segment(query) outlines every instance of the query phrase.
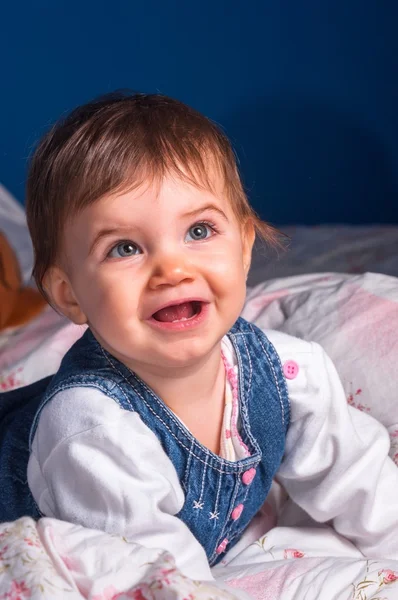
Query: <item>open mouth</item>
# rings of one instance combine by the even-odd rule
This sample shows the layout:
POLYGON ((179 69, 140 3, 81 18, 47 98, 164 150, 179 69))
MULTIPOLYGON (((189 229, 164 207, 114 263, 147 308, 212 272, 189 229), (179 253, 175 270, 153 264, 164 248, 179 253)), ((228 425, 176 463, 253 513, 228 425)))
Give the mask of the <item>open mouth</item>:
POLYGON ((190 301, 168 306, 156 312, 152 316, 152 318, 159 322, 168 323, 172 323, 186 321, 192 319, 201 313, 202 309, 202 301, 190 301))

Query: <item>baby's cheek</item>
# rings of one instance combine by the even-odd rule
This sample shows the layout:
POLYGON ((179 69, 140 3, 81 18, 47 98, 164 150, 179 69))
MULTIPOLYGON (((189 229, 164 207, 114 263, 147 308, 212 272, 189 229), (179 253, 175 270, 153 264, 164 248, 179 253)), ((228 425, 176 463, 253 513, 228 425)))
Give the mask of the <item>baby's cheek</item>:
POLYGON ((246 296, 246 291, 245 278, 236 273, 234 274, 229 274, 228 278, 224 278, 222 291, 218 296, 225 310, 229 312, 233 320, 236 320, 241 313, 243 308, 246 296))
POLYGON ((235 256, 226 249, 224 252, 210 258, 207 263, 207 267, 208 271, 219 278, 220 283, 224 281, 227 282, 237 283, 245 280, 245 275, 243 263, 241 256, 235 256))
POLYGON ((80 303, 86 313, 91 321, 98 314, 108 311, 117 303, 117 297, 116 290, 114 290, 110 287, 92 280, 88 277, 79 290, 80 303))
POLYGON ((224 273, 220 274, 220 278, 222 281, 222 286, 227 294, 233 292, 233 293, 238 295, 245 294, 246 288, 246 276, 243 269, 235 269, 230 267, 229 269, 226 269, 224 273))

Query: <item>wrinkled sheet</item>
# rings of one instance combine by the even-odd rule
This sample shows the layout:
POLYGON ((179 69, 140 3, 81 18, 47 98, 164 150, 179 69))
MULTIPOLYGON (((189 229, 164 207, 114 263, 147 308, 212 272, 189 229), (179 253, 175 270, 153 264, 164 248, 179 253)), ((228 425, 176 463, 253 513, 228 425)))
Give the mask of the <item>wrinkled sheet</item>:
POLYGON ((260 600, 393 600, 398 598, 398 562, 366 560, 352 547, 327 528, 301 527, 276 527, 249 545, 248 536, 255 536, 264 524, 258 521, 224 562, 213 570, 215 580, 211 582, 195 582, 183 576, 175 566, 173 557, 161 550, 151 550, 127 543, 121 538, 52 519, 44 518, 37 523, 26 517, 14 522, 0 525, 0 598, 14 600, 62 600, 66 599, 115 600, 131 599, 140 600, 244 600, 251 597, 260 600))
POLYGON ((398 379, 398 278, 374 273, 355 275, 332 273, 291 276, 267 281, 249 290, 242 315, 263 329, 276 329, 291 335, 319 343, 327 352, 335 364, 346 393, 347 402, 358 409, 371 415, 382 423, 389 432, 391 443, 390 455, 398 466, 398 405, 397 401, 398 379))
POLYGON ((261 243, 256 244, 253 254, 252 264, 248 280, 249 286, 254 286, 266 280, 277 278, 314 273, 333 272, 356 274, 367 272, 375 272, 388 275, 398 276, 398 226, 378 225, 363 226, 339 225, 305 226, 282 226, 278 229, 288 236, 285 240, 285 250, 276 252, 267 248, 261 243))
POLYGON ((26 517, 14 522, 0 525, 0 598, 14 600, 56 600, 88 598, 92 600, 119 600, 126 599, 177 600, 199 599, 230 600, 247 597, 222 590, 224 584, 195 582, 183 576, 176 567, 172 556, 161 550, 151 550, 126 542, 121 538, 52 519, 43 518, 37 524, 31 519, 26 517))

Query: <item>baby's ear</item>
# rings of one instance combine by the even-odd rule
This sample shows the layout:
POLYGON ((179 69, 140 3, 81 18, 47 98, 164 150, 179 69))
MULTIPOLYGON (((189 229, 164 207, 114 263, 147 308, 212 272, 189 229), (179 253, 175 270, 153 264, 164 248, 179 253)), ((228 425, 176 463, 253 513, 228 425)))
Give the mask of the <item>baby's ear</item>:
POLYGON ((43 287, 49 298, 51 304, 55 308, 69 319, 76 324, 82 325, 87 323, 86 315, 82 311, 73 291, 71 284, 67 275, 61 267, 53 266, 47 272, 43 281, 43 287))
POLYGON ((255 230, 254 225, 251 219, 248 219, 242 227, 242 239, 243 257, 243 261, 246 277, 250 268, 251 262, 253 245, 255 240, 255 230))

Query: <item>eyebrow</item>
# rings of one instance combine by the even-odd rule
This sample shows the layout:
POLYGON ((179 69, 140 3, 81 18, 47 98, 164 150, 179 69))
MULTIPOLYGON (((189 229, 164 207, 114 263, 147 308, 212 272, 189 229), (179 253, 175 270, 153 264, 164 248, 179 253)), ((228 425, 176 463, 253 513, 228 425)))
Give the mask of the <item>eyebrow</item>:
POLYGON ((217 213, 222 217, 228 222, 228 219, 226 215, 220 208, 215 205, 211 203, 205 205, 193 210, 183 214, 184 217, 194 217, 203 212, 208 211, 212 211, 217 213))
MULTIPOLYGON (((119 235, 124 232, 131 234, 132 226, 116 226, 113 227, 102 229, 96 234, 92 243, 89 250, 89 255, 91 255, 101 240, 108 237, 113 236, 117 237, 119 235)), ((228 222, 228 219, 226 215, 220 208, 213 204, 211 203, 202 206, 181 215, 185 218, 192 218, 206 211, 210 211, 215 212, 218 214, 228 222)))
POLYGON ((94 251, 97 246, 102 239, 112 236, 116 237, 125 232, 131 234, 132 227, 120 226, 113 227, 102 229, 96 234, 93 241, 90 246, 89 251, 90 256, 94 251))

